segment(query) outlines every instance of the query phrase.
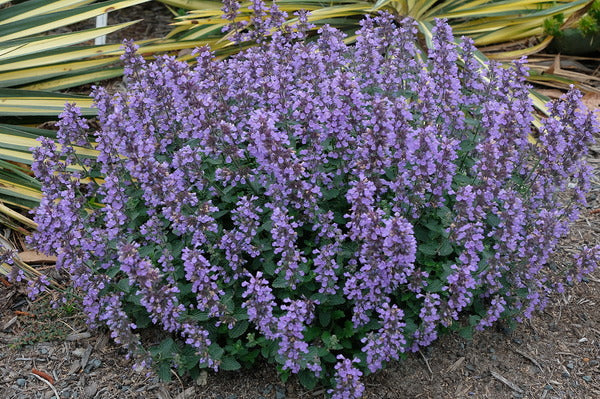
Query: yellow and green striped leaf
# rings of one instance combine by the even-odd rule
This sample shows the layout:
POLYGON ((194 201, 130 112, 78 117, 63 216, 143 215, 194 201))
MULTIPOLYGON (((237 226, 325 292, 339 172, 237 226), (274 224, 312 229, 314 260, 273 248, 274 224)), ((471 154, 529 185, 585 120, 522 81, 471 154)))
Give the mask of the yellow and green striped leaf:
POLYGON ((103 14, 112 11, 147 2, 149 0, 110 0, 104 2, 86 5, 71 9, 45 14, 37 14, 24 19, 18 19, 14 21, 0 25, 0 42, 16 39, 38 34, 89 19, 103 14))
POLYGON ((28 55, 50 50, 63 48, 88 41, 100 36, 107 35, 132 25, 141 20, 137 20, 100 28, 95 28, 77 32, 65 34, 20 39, 7 41, 0 43, 0 59, 4 60, 28 55))
POLYGON ((61 113, 64 107, 65 103, 70 102, 76 103, 81 109, 83 115, 96 115, 96 109, 92 108, 92 99, 88 97, 66 94, 48 92, 20 90, 4 88, 0 90, 0 116, 35 115, 56 116, 61 113))

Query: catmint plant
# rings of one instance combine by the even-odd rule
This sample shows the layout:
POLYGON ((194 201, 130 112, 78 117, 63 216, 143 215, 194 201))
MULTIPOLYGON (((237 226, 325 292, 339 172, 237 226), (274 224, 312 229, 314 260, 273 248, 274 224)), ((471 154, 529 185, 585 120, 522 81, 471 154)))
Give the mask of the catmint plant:
MULTIPOLYGON (((354 46, 344 44, 344 33, 324 25, 313 40, 305 40, 308 25, 305 13, 298 15, 299 24, 280 26, 284 13, 257 0, 252 5, 256 17, 249 23, 234 22, 228 27, 234 37, 255 39, 259 44, 221 61, 206 47, 196 49, 194 66, 164 55, 149 63, 126 41, 124 57, 127 91, 112 94, 100 86, 94 90, 99 129, 91 129, 76 107, 67 105, 59 123, 58 143, 43 138, 34 153, 33 169, 45 194, 34 219, 40 226, 30 241, 38 250, 58 256, 57 266, 69 272, 91 326, 107 326, 112 336, 141 367, 153 364, 166 379, 171 368, 194 375, 202 368, 235 370, 262 357, 276 364, 283 378, 295 373, 307 389, 323 383, 334 398, 357 398, 365 391, 360 379, 408 353, 429 345, 444 331, 468 332, 487 327, 503 317, 520 320, 543 308, 556 284, 548 279, 546 264, 586 201, 590 171, 583 158, 599 127, 595 117, 583 107, 576 89, 548 106, 549 115, 535 128, 523 60, 508 66, 477 61, 471 39, 455 40, 447 23, 437 20, 429 52, 419 49, 416 22, 383 14, 363 20, 354 46), (139 335, 149 327, 161 330, 165 340, 151 347, 139 335), (73 146, 96 149, 97 157, 81 158, 73 146)), ((600 247, 592 246, 577 254, 565 280, 577 280, 597 267, 600 247)), ((233 21, 239 5, 229 0, 224 8, 233 21)))

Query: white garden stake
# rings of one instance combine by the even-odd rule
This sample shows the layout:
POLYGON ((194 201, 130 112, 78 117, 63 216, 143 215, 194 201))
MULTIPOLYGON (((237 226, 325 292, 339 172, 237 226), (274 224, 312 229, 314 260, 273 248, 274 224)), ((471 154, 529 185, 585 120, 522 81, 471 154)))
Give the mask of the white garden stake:
MULTIPOLYGON (((106 27, 107 25, 107 18, 108 14, 106 13, 96 17, 96 28, 106 27)), ((103 35, 98 37, 94 40, 95 45, 104 45, 106 42, 106 35, 103 35)))

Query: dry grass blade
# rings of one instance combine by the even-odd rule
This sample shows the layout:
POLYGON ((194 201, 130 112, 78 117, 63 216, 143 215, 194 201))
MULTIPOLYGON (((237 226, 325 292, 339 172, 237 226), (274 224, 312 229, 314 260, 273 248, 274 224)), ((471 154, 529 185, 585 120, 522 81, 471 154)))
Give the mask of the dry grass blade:
POLYGON ((559 54, 550 56, 540 57, 529 60, 528 65, 532 73, 530 80, 535 83, 564 90, 568 90, 571 84, 586 92, 591 93, 600 93, 596 82, 600 82, 600 78, 594 75, 594 71, 579 62, 579 60, 598 60, 584 57, 566 57, 559 54))

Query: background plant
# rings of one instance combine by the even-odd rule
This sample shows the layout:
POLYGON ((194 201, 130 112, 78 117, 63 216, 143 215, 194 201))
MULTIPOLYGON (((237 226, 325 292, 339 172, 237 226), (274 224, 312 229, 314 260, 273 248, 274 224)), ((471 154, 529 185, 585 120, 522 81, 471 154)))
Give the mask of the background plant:
MULTIPOLYGON (((311 12, 309 19, 315 26, 313 32, 326 23, 347 33, 345 42, 350 43, 355 40, 359 22, 366 15, 375 15, 382 10, 395 15, 414 18, 419 24, 419 31, 428 39, 431 35, 432 22, 436 18, 447 18, 457 37, 464 35, 471 37, 478 46, 483 46, 477 57, 484 66, 488 58, 509 62, 522 56, 535 54, 543 50, 554 41, 554 31, 547 29, 547 23, 555 23, 557 31, 588 22, 589 15, 593 13, 593 0, 569 1, 539 1, 505 0, 465 1, 461 0, 423 1, 392 0, 370 1, 338 0, 326 2, 307 0, 280 0, 277 4, 290 15, 288 22, 296 21, 293 12, 304 9, 311 12)), ((218 43, 217 55, 225 56, 254 44, 251 41, 234 45, 227 39, 231 37, 220 30, 227 24, 221 19, 224 14, 220 1, 186 0, 158 0, 173 7, 177 22, 168 37, 178 40, 190 40, 205 44, 218 43), (181 10, 188 10, 187 14, 182 14, 181 10)), ((569 73, 558 68, 549 71, 546 59, 538 60, 532 59, 530 65, 529 81, 539 85, 568 89, 572 84, 586 92, 597 92, 588 75, 569 73)), ((241 2, 238 17, 240 23, 246 23, 253 14, 250 1, 241 2)), ((533 90, 532 97, 538 110, 545 114, 544 103, 549 100, 533 90)))
MULTIPOLYGON (((584 15, 576 21, 572 21, 571 25, 572 25, 581 32, 584 36, 591 37, 600 32, 600 28, 599 24, 600 20, 600 1, 594 0, 584 15)), ((558 14, 547 19, 544 23, 545 34, 546 33, 553 36, 562 36, 565 23, 565 18, 564 14, 558 14)))
MULTIPOLYGON (((32 161, 30 148, 36 145, 35 139, 40 136, 55 138, 55 131, 30 127, 46 120, 55 121, 67 101, 77 103, 83 115, 92 116, 97 112, 92 107, 92 99, 87 95, 64 93, 65 90, 79 88, 83 85, 121 76, 123 71, 118 57, 123 53, 120 44, 88 45, 89 41, 97 37, 113 33, 140 21, 133 21, 100 28, 79 29, 72 24, 81 23, 102 14, 147 2, 149 0, 111 0, 105 1, 83 0, 26 0, 0 8, 0 115, 4 123, 0 124, 0 201, 14 208, 28 210, 38 205, 41 195, 38 182, 30 176, 28 166, 32 161), (57 33, 68 26, 72 31, 57 33)), ((138 41, 148 54, 196 46, 184 41, 163 40, 156 38, 138 41)), ((77 149, 88 156, 93 152, 77 149)), ((26 221, 26 227, 34 227, 33 223, 26 221)), ((23 220, 16 219, 12 223, 21 224, 23 220)), ((0 0, 0 5, 10 2, 0 0)), ((8 218, 12 218, 11 214, 5 214, 8 218)))
MULTIPOLYGON (((364 19, 354 47, 346 46, 342 32, 324 25, 315 42, 302 41, 310 27, 305 13, 298 13, 299 25, 273 30, 287 19, 285 13, 256 0, 250 24, 240 27, 235 3, 227 4, 232 34, 238 40, 255 40, 260 44, 219 62, 206 46, 196 51, 197 65, 193 68, 168 56, 147 64, 128 43, 124 57, 128 91, 111 95, 100 87, 94 92, 100 126, 94 133, 98 157, 82 159, 71 146, 90 148, 88 124, 72 104, 62 115, 57 143, 42 137, 33 167, 45 193, 35 218, 40 228, 31 241, 41 251, 58 256, 57 267, 66 268, 83 296, 82 306, 92 325, 107 325, 113 338, 144 366, 153 360, 162 377, 168 377, 171 366, 194 375, 202 366, 233 371, 263 357, 277 364, 283 379, 293 372, 307 389, 323 383, 334 397, 359 397, 363 389, 359 377, 377 371, 403 354, 431 344, 442 331, 457 330, 464 334, 491 325, 501 317, 518 320, 543 307, 550 292, 562 286, 546 280, 545 264, 585 201, 590 172, 582 157, 598 128, 595 116, 585 111, 575 90, 549 107, 550 117, 542 121, 536 144, 529 142, 533 110, 522 61, 507 69, 493 62, 483 69, 470 39, 455 45, 450 27, 440 20, 433 30, 428 54, 418 49, 416 23, 387 15, 364 19), (152 325, 164 330, 165 340, 145 351, 138 333, 152 325)), ((567 278, 577 279, 597 266, 599 246, 577 254, 567 278)))
MULTIPOLYGON (((315 25, 315 31, 326 23, 347 33, 345 42, 355 41, 359 22, 366 15, 386 11, 399 16, 410 17, 419 22, 421 30, 429 31, 425 23, 432 22, 436 18, 447 18, 457 36, 470 36, 478 46, 502 44, 531 38, 544 36, 544 22, 556 16, 560 16, 564 19, 578 19, 593 2, 589 0, 565 1, 537 1, 509 0, 467 1, 459 0, 429 1, 386 0, 374 1, 337 0, 324 3, 320 1, 280 0, 278 4, 280 8, 290 14, 290 21, 295 21, 292 13, 301 10, 311 11, 309 21, 315 25)), ((220 19, 224 13, 220 1, 188 0, 158 0, 164 3, 188 11, 187 15, 179 16, 174 30, 168 36, 188 40, 210 39, 222 37, 221 28, 227 24, 220 19)), ((491 52, 487 54, 496 58, 511 59, 543 49, 548 45, 552 38, 546 36, 539 44, 531 48, 496 54, 491 52)), ((240 22, 248 21, 253 12, 250 0, 241 3, 238 18, 240 22)))

